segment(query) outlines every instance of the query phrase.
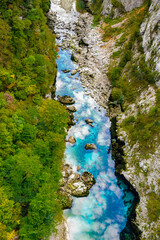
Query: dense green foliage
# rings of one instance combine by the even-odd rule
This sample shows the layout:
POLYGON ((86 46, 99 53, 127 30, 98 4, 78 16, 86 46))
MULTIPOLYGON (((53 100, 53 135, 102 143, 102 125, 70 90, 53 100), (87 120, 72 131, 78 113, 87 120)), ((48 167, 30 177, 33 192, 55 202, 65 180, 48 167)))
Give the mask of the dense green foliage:
POLYGON ((130 13, 126 14, 126 16, 119 19, 113 20, 109 18, 105 19, 105 23, 107 23, 104 29, 104 40, 108 40, 111 38, 121 34, 121 37, 117 39, 116 44, 117 47, 122 47, 118 51, 113 53, 113 60, 112 64, 110 64, 108 73, 107 74, 112 84, 113 88, 111 99, 112 101, 116 101, 120 104, 119 99, 123 99, 128 102, 134 102, 136 98, 144 88, 145 88, 150 84, 154 84, 155 80, 154 75, 150 70, 145 61, 141 45, 140 46, 141 39, 139 31, 140 24, 141 24, 146 13, 146 6, 139 9, 137 9, 130 13), (138 45, 138 51, 141 53, 138 55, 138 59, 134 58, 133 57, 135 49, 134 48, 136 42, 138 45), (114 27, 114 23, 115 24, 119 22, 117 21, 122 22, 121 27, 114 27), (117 100, 115 95, 115 91, 121 92, 121 96, 117 94, 117 100))
POLYGON ((103 0, 93 0, 89 1, 81 0, 76 0, 76 7, 77 11, 82 13, 86 11, 87 11, 94 15, 94 20, 93 24, 95 25, 98 24, 99 21, 101 17, 100 17, 102 9, 103 5, 102 7, 103 0))
POLYGON ((76 0, 76 10, 81 13, 85 12, 86 10, 86 5, 84 1, 85 0, 76 0))
POLYGON ((61 211, 61 207, 60 203, 57 199, 58 183, 61 176, 60 172, 61 160, 63 157, 65 146, 64 142, 65 138, 65 128, 67 128, 67 122, 68 116, 63 107, 58 102, 51 100, 42 101, 40 106, 36 106, 30 102, 17 102, 12 96, 7 93, 0 95, 1 110, 1 129, 0 133, 1 151, 1 159, 0 163, 1 169, 0 174, 1 188, 6 194, 6 200, 11 202, 13 206, 13 212, 18 211, 19 216, 14 216, 13 220, 11 213, 7 217, 11 223, 8 225, 4 218, 5 212, 1 213, 1 223, 7 226, 8 231, 16 229, 19 230, 20 239, 40 239, 49 235, 51 230, 54 230, 54 222, 61 211), (14 220, 15 217, 19 219, 16 224, 14 220))
POLYGON ((37 100, 38 95, 43 96, 49 91, 49 86, 55 81, 56 67, 55 58, 57 54, 55 50, 55 40, 46 23, 46 18, 42 10, 48 9, 48 1, 26 1, 19 0, 15 1, 3 2, 0 11, 1 11, 0 30, 1 35, 0 40, 1 51, 0 52, 1 63, 0 70, 0 90, 3 91, 9 90, 10 92, 14 92, 15 98, 24 100, 30 96, 37 100))
POLYGON ((5 240, 13 240, 18 234, 20 239, 29 240, 47 239, 51 233, 55 230, 56 223, 61 219, 62 207, 57 193, 61 176, 60 170, 64 153, 66 132, 68 118, 68 114, 65 109, 56 101, 43 99, 48 92, 51 85, 55 83, 56 69, 56 64, 55 59, 57 55, 55 44, 55 38, 46 24, 47 20, 45 14, 49 9, 50 0, 2 0, 0 6, 0 101, 0 201, 0 239, 5 240))

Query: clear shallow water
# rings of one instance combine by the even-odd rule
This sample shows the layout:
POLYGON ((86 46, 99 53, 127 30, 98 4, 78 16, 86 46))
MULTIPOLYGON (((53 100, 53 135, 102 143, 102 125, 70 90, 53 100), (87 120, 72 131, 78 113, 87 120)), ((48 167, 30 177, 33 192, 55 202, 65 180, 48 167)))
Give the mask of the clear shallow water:
MULTIPOLYGON (((124 194, 117 184, 117 180, 115 174, 114 162, 108 152, 110 144, 110 122, 106 114, 105 109, 99 106, 87 93, 83 87, 78 73, 72 77, 70 73, 65 73, 61 70, 68 69, 73 70, 76 66, 71 60, 71 53, 67 50, 63 51, 60 49, 59 54, 60 58, 57 60, 58 70, 56 86, 57 88, 56 95, 68 95, 74 98, 77 111, 74 115, 77 120, 76 125, 71 127, 68 133, 68 137, 72 135, 76 138, 77 142, 73 145, 69 143, 66 144, 65 158, 68 163, 72 164, 75 169, 77 165, 81 165, 80 174, 84 171, 88 171, 92 173, 96 179, 96 183, 90 191, 89 197, 78 198, 74 198, 73 207, 69 210, 65 210, 64 212, 70 231, 70 236, 72 240, 104 240, 116 240, 120 239, 120 233, 126 225, 128 206, 129 208, 134 198, 133 194, 130 191, 125 197, 126 205, 123 200, 124 194), (95 143, 97 150, 85 150, 84 146, 87 143, 95 143), (85 118, 92 118, 94 127, 92 127, 85 123, 85 118)), ((127 188, 124 184, 123 188, 127 188)))

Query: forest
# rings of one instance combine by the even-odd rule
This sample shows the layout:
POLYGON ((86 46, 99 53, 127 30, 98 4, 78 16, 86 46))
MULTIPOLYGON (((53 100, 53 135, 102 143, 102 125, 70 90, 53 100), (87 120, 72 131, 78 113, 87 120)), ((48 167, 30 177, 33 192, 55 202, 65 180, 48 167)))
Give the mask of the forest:
POLYGON ((65 108, 57 101, 50 99, 45 99, 45 95, 51 90, 50 87, 54 84, 56 75, 56 59, 58 54, 55 42, 55 36, 48 27, 46 14, 49 10, 50 0, 2 0, 0 6, 0 147, 0 235, 2 240, 11 240, 18 236, 22 240, 48 239, 51 233, 55 231, 56 223, 62 219, 62 208, 60 199, 58 195, 58 183, 61 176, 60 171, 64 154, 66 131, 68 120, 68 114, 65 108))

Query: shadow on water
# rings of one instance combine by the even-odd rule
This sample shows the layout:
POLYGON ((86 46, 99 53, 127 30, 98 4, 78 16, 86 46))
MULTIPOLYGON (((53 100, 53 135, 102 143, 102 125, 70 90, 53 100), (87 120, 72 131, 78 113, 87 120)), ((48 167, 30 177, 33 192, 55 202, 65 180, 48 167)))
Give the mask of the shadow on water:
POLYGON ((124 228, 120 234, 120 239, 123 240, 140 240, 141 236, 141 232, 135 222, 136 216, 136 207, 140 200, 138 192, 136 190, 124 176, 124 175, 119 173, 123 170, 125 170, 125 166, 124 155, 123 146, 126 144, 118 138, 117 133, 117 121, 115 116, 111 120, 111 129, 110 127, 111 135, 111 139, 112 157, 115 161, 115 174, 117 178, 117 183, 124 193, 123 199, 125 206, 127 206, 128 210, 127 215, 127 220, 125 228, 124 228), (131 192, 134 196, 134 198, 132 201, 128 199, 128 196, 131 192))

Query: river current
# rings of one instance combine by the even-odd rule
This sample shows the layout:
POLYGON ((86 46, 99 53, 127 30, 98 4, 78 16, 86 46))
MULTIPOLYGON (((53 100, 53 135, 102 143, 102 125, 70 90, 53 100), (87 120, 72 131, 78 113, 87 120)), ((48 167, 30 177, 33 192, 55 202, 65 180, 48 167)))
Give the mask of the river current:
MULTIPOLYGON (((76 64, 71 61, 71 50, 59 50, 59 57, 57 60, 57 64, 58 70, 56 82, 56 96, 61 95, 68 95, 74 98, 75 102, 74 106, 75 106, 77 110, 74 114, 77 123, 69 129, 68 136, 74 136, 77 142, 73 145, 68 142, 67 141, 65 155, 65 161, 73 166, 73 168, 76 172, 77 165, 81 166, 79 173, 86 171, 92 172, 96 180, 96 184, 92 188, 88 197, 78 198, 74 198, 72 209, 64 210, 64 215, 68 224, 71 240, 116 240, 120 239, 120 233, 125 227, 127 219, 128 211, 134 199, 133 194, 127 190, 127 196, 125 190, 128 187, 123 184, 123 188, 120 188, 117 183, 117 179, 115 175, 115 164, 109 151, 111 143, 110 128, 110 121, 106 114, 106 110, 97 104, 93 98, 89 95, 89 89, 84 88, 80 80, 80 76, 78 72, 72 76, 71 72, 65 73, 62 71, 66 69, 72 70, 78 67, 76 64), (97 150, 86 150, 84 147, 87 143, 93 143, 97 146, 97 150), (92 119, 94 127, 92 127, 84 122, 87 118, 92 119)), ((57 8, 60 8, 60 4, 56 2, 57 8)), ((52 6, 53 9, 54 4, 52 6)))

